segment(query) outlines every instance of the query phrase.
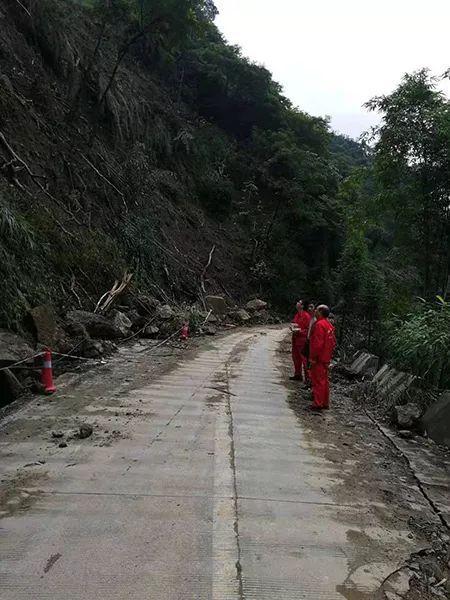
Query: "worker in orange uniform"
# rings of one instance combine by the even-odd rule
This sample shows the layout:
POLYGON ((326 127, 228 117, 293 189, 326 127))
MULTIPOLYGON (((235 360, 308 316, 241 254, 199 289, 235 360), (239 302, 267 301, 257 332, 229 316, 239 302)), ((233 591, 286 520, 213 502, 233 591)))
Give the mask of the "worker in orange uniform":
POLYGON ((313 403, 311 409, 316 410, 329 409, 329 364, 332 358, 336 344, 335 329, 329 320, 330 310, 326 305, 320 305, 316 310, 316 316, 317 320, 312 330, 310 342, 309 356, 311 367, 310 373, 312 382, 313 394, 313 403))
POLYGON ((297 307, 297 311, 291 323, 292 339, 292 357, 295 369, 294 374, 290 379, 293 380, 303 381, 306 376, 307 362, 307 358, 303 353, 306 343, 311 316, 304 308, 304 304, 303 301, 299 301, 296 306, 297 307))

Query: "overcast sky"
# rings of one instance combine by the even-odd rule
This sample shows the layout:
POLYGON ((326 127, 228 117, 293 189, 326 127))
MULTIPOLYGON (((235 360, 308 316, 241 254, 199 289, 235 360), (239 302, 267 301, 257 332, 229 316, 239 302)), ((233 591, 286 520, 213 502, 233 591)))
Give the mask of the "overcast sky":
POLYGON ((396 86, 403 74, 427 66, 435 74, 441 74, 450 67, 449 37, 450 19, 450 0, 215 0, 220 13, 217 24, 229 42, 241 46, 245 55, 254 61, 265 65, 283 86, 286 95, 300 108, 314 115, 330 115, 334 130, 356 137, 376 120, 375 116, 362 108, 362 104, 373 96, 388 93, 396 86))

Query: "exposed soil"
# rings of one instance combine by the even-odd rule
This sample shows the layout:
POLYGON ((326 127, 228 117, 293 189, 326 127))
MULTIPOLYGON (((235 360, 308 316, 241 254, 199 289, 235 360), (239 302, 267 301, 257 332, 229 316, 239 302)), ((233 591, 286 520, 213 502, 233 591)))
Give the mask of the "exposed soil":
POLYGON ((59 10, 48 10, 47 3, 34 3, 34 21, 29 21, 19 2, 8 0, 0 8, 0 182, 0 198, 18 223, 25 223, 23 231, 32 233, 32 251, 22 242, 8 249, 9 257, 1 271, 7 283, 4 296, 0 301, 0 323, 19 329, 28 304, 51 302, 61 308, 92 308, 98 299, 128 267, 135 274, 134 281, 163 300, 198 301, 201 275, 213 246, 216 251, 204 279, 210 293, 230 294, 238 300, 248 294, 249 288, 242 247, 247 241, 238 227, 230 223, 225 226, 208 216, 197 199, 190 174, 176 158, 175 140, 180 132, 195 130, 199 119, 184 106, 177 105, 158 78, 129 57, 122 64, 115 89, 111 91, 100 115, 97 103, 105 74, 111 71, 115 48, 105 43, 101 62, 86 79, 81 69, 90 61, 98 33, 96 24, 90 21, 76 3, 62 2, 59 10), (13 152, 26 164, 34 178, 23 167, 15 174, 9 167, 13 152), (75 114, 71 115, 77 93, 81 96, 75 114))

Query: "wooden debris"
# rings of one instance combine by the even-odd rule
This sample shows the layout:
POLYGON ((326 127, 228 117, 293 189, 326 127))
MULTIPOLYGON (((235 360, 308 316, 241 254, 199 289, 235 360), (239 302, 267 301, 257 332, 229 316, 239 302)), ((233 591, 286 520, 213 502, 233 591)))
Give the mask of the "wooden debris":
POLYGON ((125 272, 121 281, 116 280, 113 286, 109 291, 102 295, 95 308, 94 313, 99 313, 106 312, 129 285, 133 276, 133 274, 125 272))
POLYGON ((201 274, 201 281, 200 283, 202 292, 206 295, 205 280, 205 276, 208 269, 211 264, 213 256, 214 253, 216 249, 216 245, 213 245, 209 254, 208 260, 201 274))

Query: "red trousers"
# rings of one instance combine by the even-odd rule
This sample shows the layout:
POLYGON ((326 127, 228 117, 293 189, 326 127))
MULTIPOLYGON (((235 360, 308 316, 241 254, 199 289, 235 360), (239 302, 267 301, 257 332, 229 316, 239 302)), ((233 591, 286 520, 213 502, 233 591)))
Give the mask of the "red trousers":
POLYGON ((303 378, 307 376, 307 358, 303 354, 303 350, 305 346, 306 342, 306 338, 294 335, 292 339, 292 357, 294 365, 295 372, 295 376, 303 378))
POLYGON ((328 364, 317 362, 312 365, 310 373, 311 377, 313 393, 313 406, 319 408, 329 408, 329 397, 330 393, 329 386, 329 369, 328 364))

